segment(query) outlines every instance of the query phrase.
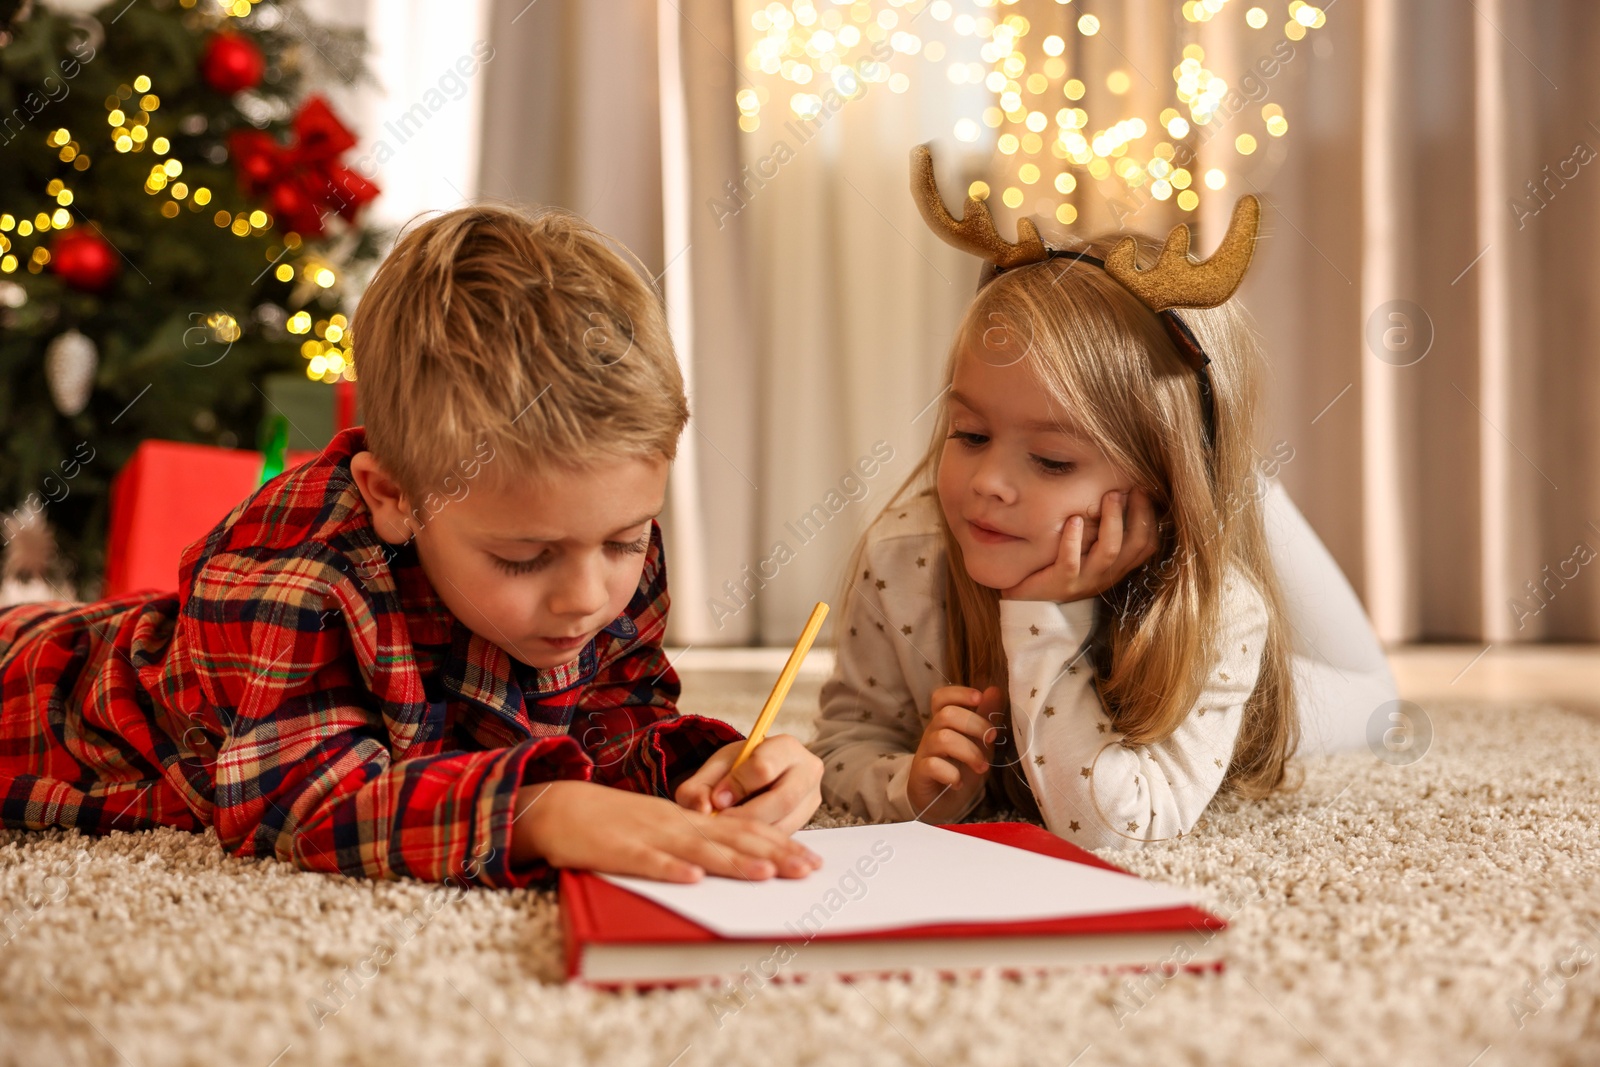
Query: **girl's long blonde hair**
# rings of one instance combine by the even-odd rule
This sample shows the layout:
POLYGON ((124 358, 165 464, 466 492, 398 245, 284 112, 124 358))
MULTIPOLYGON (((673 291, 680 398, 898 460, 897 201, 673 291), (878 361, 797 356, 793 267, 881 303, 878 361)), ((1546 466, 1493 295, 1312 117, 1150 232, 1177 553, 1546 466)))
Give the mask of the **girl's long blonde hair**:
MULTIPOLYGON (((1223 582, 1230 564, 1238 566, 1264 599, 1269 623, 1257 683, 1249 698, 1222 791, 1257 799, 1284 785, 1288 761, 1299 744, 1299 725, 1292 690, 1289 634, 1265 535, 1253 449, 1261 355, 1245 315, 1235 304, 1179 312, 1211 359, 1209 371, 1215 399, 1215 444, 1208 454, 1196 374, 1180 357, 1155 314, 1099 267, 1064 258, 1005 270, 981 289, 964 315, 948 358, 943 385, 949 390, 960 352, 995 349, 994 337, 1007 336, 1006 361, 1022 351, 1040 386, 1135 484, 1150 493, 1161 528, 1160 545, 1151 560, 1104 594, 1091 652, 1100 699, 1128 747, 1158 742, 1170 736, 1189 713, 1220 650, 1215 647, 1223 582)), ((936 507, 947 553, 944 595, 947 630, 946 670, 952 683, 1007 691, 1007 665, 999 628, 999 592, 971 579, 941 508, 936 507)), ((927 452, 884 510, 934 486, 950 421, 943 403, 927 452)), ((1078 245, 1076 250, 1101 258, 1124 233, 1078 245)), ((1160 244, 1138 234, 1143 268, 1160 244)), ((1013 802, 1018 801, 1017 777, 1004 783, 1013 802)), ((847 575, 846 597, 860 558, 859 549, 847 575)))

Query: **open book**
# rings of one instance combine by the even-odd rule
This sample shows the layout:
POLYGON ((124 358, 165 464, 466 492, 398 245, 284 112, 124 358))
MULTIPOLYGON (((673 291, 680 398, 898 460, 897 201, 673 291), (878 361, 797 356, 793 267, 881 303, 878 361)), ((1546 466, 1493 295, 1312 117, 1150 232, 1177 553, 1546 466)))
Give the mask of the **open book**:
POLYGON ((606 985, 675 984, 706 979, 755 977, 759 982, 815 974, 883 974, 918 968, 963 972, 991 967, 1014 971, 1083 967, 1221 969, 1220 937, 1227 923, 1195 907, 1192 894, 1128 874, 1034 825, 1003 823, 935 827, 915 822, 805 831, 795 836, 824 858, 824 866, 804 879, 754 882, 713 877, 685 885, 564 870, 561 885, 569 977, 606 985))

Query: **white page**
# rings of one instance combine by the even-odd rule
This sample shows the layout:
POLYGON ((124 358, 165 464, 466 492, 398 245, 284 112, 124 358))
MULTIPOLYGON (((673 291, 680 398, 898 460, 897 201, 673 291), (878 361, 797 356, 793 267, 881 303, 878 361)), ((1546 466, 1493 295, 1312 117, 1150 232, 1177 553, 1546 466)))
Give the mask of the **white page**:
POLYGON ((1188 892, 1135 877, 1035 853, 916 822, 800 831, 794 837, 825 859, 823 866, 804 879, 775 878, 760 882, 709 876, 694 884, 666 883, 632 877, 601 875, 604 879, 649 899, 725 937, 807 939, 813 936, 888 930, 935 923, 1006 922, 1156 910, 1194 903, 1196 898, 1188 892))

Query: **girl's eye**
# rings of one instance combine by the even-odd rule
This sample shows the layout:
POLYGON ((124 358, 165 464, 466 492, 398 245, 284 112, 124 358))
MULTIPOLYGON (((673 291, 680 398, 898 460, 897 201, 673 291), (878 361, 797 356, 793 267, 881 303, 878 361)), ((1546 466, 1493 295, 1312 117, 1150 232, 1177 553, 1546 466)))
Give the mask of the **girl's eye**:
POLYGON ((958 441, 966 446, 976 448, 988 442, 988 436, 979 434, 961 431, 953 431, 948 435, 948 439, 958 441))
POLYGON ((1069 473, 1075 469, 1075 463, 1068 461, 1051 460, 1041 456, 1033 455, 1031 457, 1043 471, 1049 474, 1064 474, 1069 473))

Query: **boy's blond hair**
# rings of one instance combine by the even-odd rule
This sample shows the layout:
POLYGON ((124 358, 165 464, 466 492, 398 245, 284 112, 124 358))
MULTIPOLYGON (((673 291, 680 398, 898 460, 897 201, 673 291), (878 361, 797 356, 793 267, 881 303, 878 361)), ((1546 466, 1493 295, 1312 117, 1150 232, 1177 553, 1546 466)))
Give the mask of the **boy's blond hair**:
POLYGON ((597 460, 649 455, 671 460, 689 412, 659 297, 601 233, 576 215, 552 208, 528 212, 504 206, 474 205, 430 218, 405 234, 382 264, 360 302, 351 333, 367 445, 388 473, 413 500, 440 488, 489 446, 496 480, 553 464, 572 469, 597 460))

